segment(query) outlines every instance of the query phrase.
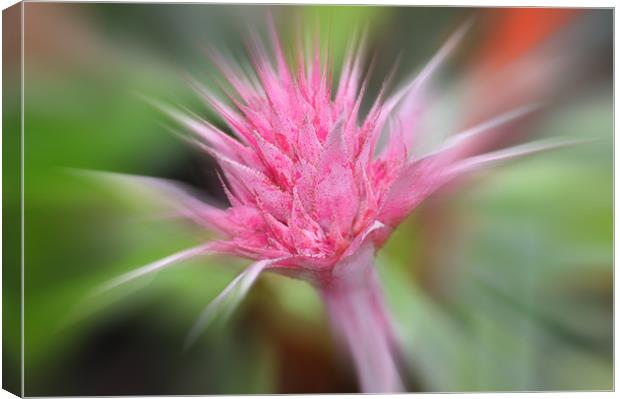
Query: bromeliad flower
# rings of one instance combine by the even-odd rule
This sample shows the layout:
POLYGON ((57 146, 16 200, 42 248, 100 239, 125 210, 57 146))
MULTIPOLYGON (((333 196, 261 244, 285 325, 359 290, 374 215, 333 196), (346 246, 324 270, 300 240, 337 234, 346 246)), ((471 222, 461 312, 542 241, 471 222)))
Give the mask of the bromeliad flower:
POLYGON ((459 41, 466 28, 457 31, 414 79, 390 96, 382 89, 369 111, 362 116, 360 110, 368 79, 362 72, 363 44, 351 50, 345 60, 337 85, 332 85, 332 72, 317 46, 309 60, 298 48, 295 68, 289 65, 276 32, 271 28, 271 52, 258 42, 249 46, 254 73, 248 75, 216 53, 212 57, 233 90, 227 90, 227 101, 218 98, 197 82, 192 83, 206 101, 227 123, 232 135, 199 118, 159 104, 168 113, 192 133, 190 139, 218 162, 222 172, 222 184, 231 206, 222 209, 203 202, 175 183, 152 178, 126 177, 131 184, 147 184, 168 198, 181 215, 219 235, 219 239, 178 253, 122 276, 102 288, 107 289, 197 255, 217 252, 256 260, 207 307, 190 333, 190 343, 217 312, 232 309, 264 270, 308 281, 319 291, 335 329, 347 344, 357 369, 362 389, 366 392, 393 392, 403 389, 394 357, 397 345, 374 266, 374 257, 396 227, 424 200, 441 186, 463 174, 499 161, 547 148, 552 144, 530 144, 484 154, 471 155, 481 135, 531 111, 534 107, 522 107, 453 136, 438 149, 423 156, 412 156, 423 89, 434 71, 459 41))

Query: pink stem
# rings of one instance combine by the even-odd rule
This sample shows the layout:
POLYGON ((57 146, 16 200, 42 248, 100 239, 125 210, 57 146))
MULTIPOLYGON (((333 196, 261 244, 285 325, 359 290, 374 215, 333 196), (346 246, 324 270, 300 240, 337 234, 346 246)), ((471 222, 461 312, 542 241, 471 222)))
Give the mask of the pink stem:
POLYGON ((330 276, 322 280, 319 286, 321 294, 334 327, 347 346, 351 353, 356 366, 362 390, 368 393, 402 392, 403 388, 393 355, 394 338, 374 265, 374 248, 367 244, 356 253, 345 259, 335 266, 330 276))

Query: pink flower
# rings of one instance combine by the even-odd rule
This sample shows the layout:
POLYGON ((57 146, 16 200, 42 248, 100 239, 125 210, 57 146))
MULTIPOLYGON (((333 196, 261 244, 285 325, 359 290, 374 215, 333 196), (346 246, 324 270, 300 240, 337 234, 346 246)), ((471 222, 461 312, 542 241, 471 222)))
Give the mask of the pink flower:
POLYGON ((432 74, 466 31, 462 28, 454 34, 416 77, 390 97, 382 90, 369 111, 362 116, 359 108, 365 95, 367 80, 362 71, 362 45, 346 57, 337 85, 333 85, 331 70, 317 47, 309 61, 299 47, 295 69, 287 62, 275 30, 271 29, 272 53, 258 43, 252 44, 250 52, 255 74, 246 74, 217 54, 212 56, 233 90, 227 93, 228 101, 219 99, 198 83, 192 83, 206 101, 225 121, 233 133, 232 137, 208 122, 160 105, 167 112, 194 134, 191 140, 217 161, 223 173, 222 184, 231 205, 225 209, 215 207, 193 197, 177 184, 151 178, 131 178, 133 183, 145 183, 163 193, 184 217, 219 234, 220 239, 176 254, 120 277, 102 288, 109 288, 191 257, 207 253, 222 253, 256 260, 204 311, 190 335, 192 341, 219 308, 237 303, 249 289, 260 273, 266 270, 309 281, 319 291, 336 330, 347 344, 357 368, 362 388, 365 392, 391 392, 403 389, 394 358, 395 339, 374 268, 374 255, 391 233, 419 204, 440 187, 459 175, 502 160, 546 148, 546 144, 531 144, 491 153, 472 155, 470 150, 481 135, 531 111, 534 107, 519 108, 452 137, 436 151, 419 157, 412 156, 411 149, 419 132, 416 128, 422 91, 432 74))

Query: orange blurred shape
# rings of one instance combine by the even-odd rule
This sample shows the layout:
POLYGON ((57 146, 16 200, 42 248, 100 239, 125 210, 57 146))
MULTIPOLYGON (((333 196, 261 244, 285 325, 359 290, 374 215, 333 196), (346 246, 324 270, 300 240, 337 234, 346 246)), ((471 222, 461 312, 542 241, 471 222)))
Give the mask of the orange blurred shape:
MULTIPOLYGON (((560 63, 568 42, 562 41, 556 46, 540 51, 540 46, 548 40, 559 35, 562 30, 580 15, 581 10, 562 8, 494 8, 485 10, 480 26, 481 44, 470 52, 471 62, 463 80, 466 84, 467 109, 463 111, 463 127, 473 126, 516 107, 548 101, 562 87, 561 83, 567 72, 560 63)), ((472 150, 489 150, 521 141, 527 136, 526 124, 537 121, 535 113, 518 120, 509 126, 503 127, 501 133, 478 140, 477 147, 473 146, 472 150)))
POLYGON ((487 38, 474 58, 482 69, 491 68, 503 68, 518 59, 566 25, 581 11, 577 9, 557 8, 496 8, 488 11, 487 25, 485 29, 485 37, 487 38))

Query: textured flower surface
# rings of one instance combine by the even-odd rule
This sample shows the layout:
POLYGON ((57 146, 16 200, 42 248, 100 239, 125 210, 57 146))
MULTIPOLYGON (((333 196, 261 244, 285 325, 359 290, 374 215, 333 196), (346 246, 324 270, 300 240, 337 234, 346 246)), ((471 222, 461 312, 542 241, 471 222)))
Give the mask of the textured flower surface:
POLYGON ((199 200, 178 184, 151 178, 130 177, 131 182, 147 184, 167 197, 183 216, 219 235, 217 240, 183 251, 122 276, 103 287, 108 288, 188 258, 206 253, 222 253, 256 260, 209 305, 190 334, 191 342, 220 308, 233 305, 241 299, 262 271, 269 270, 308 281, 319 290, 335 328, 347 344, 357 368, 363 390, 369 392, 403 390, 393 353, 397 347, 374 269, 374 254, 384 243, 392 230, 435 190, 461 174, 506 159, 547 148, 550 144, 530 144, 484 154, 475 154, 476 144, 483 134, 531 111, 535 107, 525 106, 452 136, 437 151, 414 157, 412 147, 416 142, 423 89, 434 71, 459 41, 466 28, 456 32, 416 76, 390 96, 384 87, 366 113, 360 113, 368 79, 363 70, 363 44, 348 52, 336 85, 332 79, 332 70, 317 46, 310 57, 299 47, 294 62, 289 63, 273 28, 270 51, 258 42, 249 46, 254 73, 247 73, 214 52, 212 57, 227 81, 227 100, 220 99, 198 83, 192 83, 211 108, 223 118, 233 134, 228 134, 206 120, 157 104, 192 133, 191 140, 217 161, 223 173, 222 182, 230 206, 224 209, 199 200))

